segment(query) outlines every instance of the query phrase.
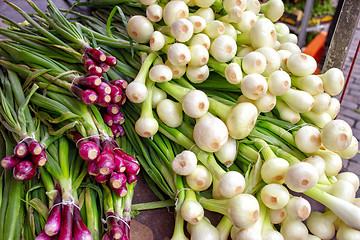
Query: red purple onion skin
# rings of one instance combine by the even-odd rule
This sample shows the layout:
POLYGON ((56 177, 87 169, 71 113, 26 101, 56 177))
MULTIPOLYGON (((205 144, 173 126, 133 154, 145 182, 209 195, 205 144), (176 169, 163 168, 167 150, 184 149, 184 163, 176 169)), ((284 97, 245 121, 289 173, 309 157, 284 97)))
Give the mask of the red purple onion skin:
POLYGON ((111 91, 110 96, 111 94, 111 99, 112 103, 118 103, 122 100, 123 94, 122 96, 123 92, 122 89, 119 87, 115 85, 111 85, 111 91))
POLYGON ((112 153, 106 152, 104 152, 100 154, 96 161, 97 168, 100 174, 107 175, 111 174, 114 171, 115 167, 114 156, 112 153))
POLYGON ((89 175, 96 176, 98 176, 100 174, 97 169, 96 165, 96 161, 94 160, 95 161, 90 161, 88 164, 88 171, 89 175))
POLYGON ((103 71, 103 73, 105 73, 109 71, 110 70, 110 66, 106 63, 104 62, 99 63, 98 65, 103 71))
POLYGON ((47 161, 47 157, 45 151, 43 151, 38 155, 33 155, 31 156, 31 160, 34 164, 35 166, 40 167, 44 166, 45 165, 47 161))
POLYGON ((133 162, 138 164, 138 160, 132 156, 126 153, 119 148, 115 148, 117 149, 114 149, 114 152, 119 155, 119 156, 125 160, 125 159, 133 162))
POLYGON ((35 239, 36 240, 52 240, 52 237, 47 235, 43 230, 35 239))
POLYGON ((126 88, 128 85, 127 81, 123 79, 119 79, 111 81, 111 84, 115 85, 119 87, 123 90, 126 89, 126 88))
POLYGON ((102 240, 113 240, 109 233, 105 233, 102 238, 102 240))
POLYGON ((28 153, 28 149, 26 144, 24 143, 26 142, 22 142, 18 144, 17 144, 14 149, 14 155, 19 158, 24 158, 28 153))
POLYGON ((96 102, 98 97, 98 96, 94 90, 88 89, 84 90, 77 86, 73 84, 71 87, 71 91, 79 98, 85 103, 88 104, 92 104, 96 102))
POLYGON ((118 172, 119 173, 124 172, 126 169, 125 164, 124 166, 123 160, 119 155, 115 154, 114 155, 115 167, 114 171, 118 172))
POLYGON ((125 103, 127 99, 125 92, 123 92, 122 95, 121 101, 119 103, 120 106, 123 106, 125 103))
POLYGON ((88 75, 95 75, 101 77, 103 73, 103 71, 101 67, 97 66, 92 66, 92 68, 91 66, 89 70, 88 68, 88 75))
POLYGON ((118 128, 117 125, 113 125, 111 126, 110 127, 110 128, 115 138, 116 138, 120 137, 121 133, 118 128))
POLYGON ((98 87, 101 83, 102 82, 99 76, 95 75, 89 75, 91 76, 81 77, 75 81, 75 84, 79 86, 79 87, 86 88, 90 88, 94 89, 98 87))
POLYGON ((120 238, 124 235, 124 231, 123 228, 118 225, 113 225, 110 229, 110 235, 111 235, 113 239, 117 240, 122 239, 120 238))
POLYGON ((81 215, 80 210, 76 207, 75 206, 74 211, 73 228, 74 240, 92 240, 93 238, 90 231, 88 229, 84 223, 82 218, 81 215))
POLYGON ((131 174, 137 175, 139 173, 140 169, 139 163, 138 165, 137 163, 127 160, 128 159, 123 159, 124 164, 126 168, 126 173, 131 174))
POLYGON ((124 197, 127 193, 127 189, 126 185, 124 185, 118 189, 111 189, 115 192, 114 193, 121 197, 124 197))
POLYGON ((117 61, 116 57, 112 56, 107 56, 105 61, 106 63, 107 64, 112 67, 117 65, 117 61))
POLYGON ((16 164, 14 168, 13 169, 13 175, 16 180, 21 181, 27 181, 35 177, 37 170, 35 166, 32 162, 27 160, 23 160, 16 164))
POLYGON ((121 137, 125 135, 125 131, 123 127, 121 125, 117 125, 117 127, 120 133, 120 137, 121 137))
POLYGON ((127 180, 129 184, 131 184, 137 181, 137 176, 134 174, 128 174, 127 176, 127 180))
POLYGON ((97 99, 98 101, 98 96, 95 91, 90 89, 85 89, 87 90, 84 90, 80 97, 82 101, 86 104, 92 104, 96 103, 97 99))
POLYGON ((88 70, 92 67, 96 66, 96 62, 92 59, 91 58, 87 58, 84 63, 84 65, 86 69, 87 70, 88 70))
POLYGON ((109 175, 104 175, 100 174, 96 176, 94 176, 94 179, 99 183, 104 183, 108 181, 109 177, 109 175))
POLYGON ((95 90, 98 95, 103 94, 110 94, 111 92, 111 87, 106 82, 102 81, 102 82, 95 90))
POLYGON ((103 62, 107 61, 106 60, 106 54, 102 51, 98 49, 92 48, 91 48, 86 51, 86 52, 92 59, 98 63, 103 62))
POLYGON ((113 121, 114 124, 117 125, 123 124, 125 120, 124 116, 120 111, 119 113, 115 115, 112 117, 113 121))
POLYGON ((105 113, 102 115, 104 121, 107 126, 112 126, 114 124, 113 119, 114 118, 110 115, 105 113))
POLYGON ((111 102, 111 96, 109 94, 103 93, 105 94, 100 94, 98 95, 97 104, 98 105, 102 107, 107 107, 111 102))
POLYGON ((112 172, 111 176, 110 174, 109 182, 113 189, 114 188, 119 188, 127 182, 127 178, 125 174, 123 173, 112 172))
POLYGON ((59 234, 58 240, 71 240, 73 236, 73 221, 74 215, 73 217, 74 211, 74 204, 70 203, 68 204, 64 204, 62 205, 62 209, 61 216, 62 214, 61 223, 61 228, 59 234))
POLYGON ((44 227, 44 232, 49 236, 53 236, 59 233, 61 225, 61 212, 62 208, 61 201, 61 195, 59 191, 58 192, 55 198, 53 207, 49 213, 49 216, 47 221, 44 227))
POLYGON ((28 143, 28 152, 32 155, 39 155, 42 151, 42 147, 40 143, 35 140, 33 140, 28 143))
POLYGON ((82 159, 86 161, 92 161, 96 159, 99 155, 100 154, 100 150, 96 143, 95 143, 91 141, 81 141, 79 147, 79 154, 82 159))
POLYGON ((120 107, 116 104, 110 104, 107 108, 107 113, 112 116, 113 116, 119 113, 120 111, 120 107))
POLYGON ((5 156, 1 161, 1 166, 6 169, 13 168, 20 160, 19 158, 14 155, 7 155, 9 156, 5 156))

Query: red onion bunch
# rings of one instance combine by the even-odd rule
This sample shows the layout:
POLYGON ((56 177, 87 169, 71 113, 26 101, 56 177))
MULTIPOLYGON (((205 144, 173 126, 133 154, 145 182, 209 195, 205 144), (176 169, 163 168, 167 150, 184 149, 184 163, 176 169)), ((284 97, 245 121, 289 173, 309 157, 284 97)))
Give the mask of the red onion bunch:
POLYGON ((43 148, 39 142, 32 138, 25 138, 24 140, 18 143, 14 150, 14 155, 9 155, 5 157, 1 160, 1 166, 4 168, 13 168, 13 174, 15 179, 19 181, 27 181, 31 179, 36 175, 37 171, 36 167, 41 167, 45 165, 47 161, 47 157, 45 152, 43 148))
POLYGON ((36 240, 64 239, 70 234, 77 240, 92 240, 93 238, 90 232, 87 228, 81 216, 79 208, 71 202, 67 203, 63 202, 62 199, 61 192, 58 190, 55 198, 53 207, 49 211, 49 216, 43 230, 35 239, 36 240))
POLYGON ((88 173, 93 176, 97 182, 104 183, 108 181, 111 188, 118 196, 125 196, 127 192, 126 182, 130 184, 137 181, 137 175, 140 171, 140 167, 138 162, 135 158, 121 150, 112 139, 100 139, 100 146, 98 143, 97 139, 91 138, 83 138, 77 131, 71 131, 70 134, 76 143, 79 150, 79 154, 82 159, 89 162, 88 167, 88 173))
POLYGON ((107 107, 110 103, 118 104, 118 103, 122 104, 122 100, 125 95, 121 88, 109 82, 102 78, 102 74, 108 72, 110 68, 117 64, 117 59, 113 56, 108 56, 102 51, 98 49, 92 48, 87 48, 84 52, 83 62, 87 73, 85 76, 74 77, 72 84, 71 91, 85 103, 88 104, 96 104, 102 107, 107 107))
POLYGON ((112 103, 107 106, 106 108, 107 109, 102 111, 102 115, 103 119, 107 126, 109 126, 115 138, 123 136, 125 133, 123 127, 121 126, 124 122, 125 121, 124 116, 120 111, 120 107, 125 103, 126 99, 126 95, 123 93, 127 86, 127 82, 125 80, 121 79, 117 79, 110 82, 110 86, 111 85, 115 86, 121 89, 122 94, 122 98, 120 102, 118 103, 112 103))

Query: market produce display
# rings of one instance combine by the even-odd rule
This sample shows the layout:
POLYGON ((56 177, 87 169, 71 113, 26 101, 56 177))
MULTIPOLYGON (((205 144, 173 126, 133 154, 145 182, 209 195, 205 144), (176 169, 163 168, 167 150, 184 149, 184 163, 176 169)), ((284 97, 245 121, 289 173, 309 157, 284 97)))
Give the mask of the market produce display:
POLYGON ((61 10, 50 0, 47 12, 42 12, 32 0, 26 0, 35 14, 28 14, 10 1, 5 1, 27 21, 19 23, 0 15, 9 27, 0 29, 0 34, 7 38, 0 41, 0 122, 1 173, 0 186, 0 239, 76 239, 130 240, 130 219, 144 209, 174 207, 175 223, 172 239, 333 239, 360 239, 360 205, 356 193, 359 187, 359 177, 354 173, 342 171, 342 159, 352 159, 358 152, 358 142, 347 123, 336 118, 341 105, 336 97, 344 88, 344 76, 340 69, 332 68, 322 74, 315 75, 317 64, 314 58, 301 52, 296 37, 285 24, 277 22, 284 13, 284 3, 280 0, 272 0, 262 3, 257 0, 173 0, 79 1, 74 5, 92 7, 92 14, 86 15, 73 9, 61 10), (133 205, 132 201, 139 171, 160 201, 133 205), (309 197, 327 207, 325 212, 313 211, 309 197), (219 213, 220 222, 210 221, 205 210, 219 213))

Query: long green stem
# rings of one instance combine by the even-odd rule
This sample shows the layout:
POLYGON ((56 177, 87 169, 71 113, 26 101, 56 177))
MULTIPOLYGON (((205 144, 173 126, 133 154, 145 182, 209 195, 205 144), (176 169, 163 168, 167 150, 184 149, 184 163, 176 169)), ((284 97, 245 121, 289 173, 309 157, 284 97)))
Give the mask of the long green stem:
POLYGON ((209 98, 209 104, 210 102, 209 110, 213 112, 218 116, 220 117, 222 121, 226 122, 226 121, 232 110, 232 107, 222 103, 212 98, 209 98))
POLYGON ((173 97, 178 101, 181 102, 182 100, 186 95, 188 93, 192 90, 190 89, 179 86, 174 86, 176 85, 169 82, 161 82, 163 83, 158 83, 157 86, 166 92, 173 97))

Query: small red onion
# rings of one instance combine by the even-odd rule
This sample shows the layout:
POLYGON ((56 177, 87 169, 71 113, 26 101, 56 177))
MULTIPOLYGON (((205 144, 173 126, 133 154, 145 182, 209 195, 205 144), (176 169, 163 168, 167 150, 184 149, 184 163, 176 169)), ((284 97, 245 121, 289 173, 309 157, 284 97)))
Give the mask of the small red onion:
POLYGON ((19 158, 24 158, 28 153, 28 149, 27 145, 23 142, 22 142, 18 144, 17 144, 14 149, 14 155, 19 158))
POLYGON ((43 151, 38 155, 33 155, 31 156, 31 160, 34 164, 35 166, 40 167, 44 166, 45 165, 47 161, 47 157, 45 151, 43 151))
POLYGON ((123 124, 125 120, 124 116, 120 111, 119 113, 115 115, 112 117, 113 121, 113 122, 115 125, 119 125, 123 124))
POLYGON ((110 127, 114 124, 113 119, 113 117, 108 114, 104 113, 105 114, 102 114, 103 119, 106 125, 110 127))
POLYGON ((88 171, 89 175, 96 176, 98 176, 100 174, 98 170, 97 169, 96 165, 96 161, 90 161, 88 164, 88 171))
POLYGON ((110 104, 107 108, 107 113, 112 116, 113 116, 119 113, 120 111, 120 107, 116 104, 110 104))
POLYGON ((115 167, 114 171, 118 172, 116 173, 121 173, 125 171, 126 168, 123 162, 123 160, 119 155, 115 154, 114 155, 115 167))
POLYGON ((101 63, 100 62, 98 66, 102 69, 103 73, 105 73, 109 71, 110 70, 110 66, 104 62, 101 63))
POLYGON ((129 184, 133 183, 137 181, 137 176, 133 174, 128 174, 127 177, 127 181, 129 184))
POLYGON ((100 154, 100 150, 96 143, 95 143, 91 141, 82 141, 79 146, 79 154, 82 159, 86 161, 92 161, 96 159, 99 155, 100 154))
POLYGON ((28 143, 28 152, 32 155, 39 155, 42 151, 42 146, 35 140, 33 140, 28 143))
POLYGON ((110 104, 111 100, 111 96, 109 94, 103 93, 105 94, 99 94, 97 104, 98 105, 102 107, 106 107, 110 104))
POLYGON ((116 57, 109 55, 111 56, 107 56, 106 58, 106 62, 105 60, 106 64, 107 64, 112 67, 116 65, 117 64, 117 60, 116 57))
POLYGON ((124 231, 123 228, 118 225, 113 225, 110 229, 109 231, 111 236, 112 236, 112 238, 116 240, 120 240, 123 235, 124 235, 124 231))
POLYGON ((98 93, 97 94, 101 95, 99 94, 110 94, 111 92, 111 87, 106 82, 102 81, 101 84, 94 90, 98 93))
POLYGON ((117 103, 121 102, 123 95, 122 97, 123 92, 121 88, 115 85, 110 85, 111 89, 111 94, 110 92, 111 98, 112 103, 117 103))
POLYGON ((123 79, 119 79, 111 81, 111 84, 115 85, 119 87, 123 90, 126 89, 126 88, 128 85, 127 81, 123 79))
POLYGON ((99 183, 104 183, 109 179, 109 175, 104 175, 100 174, 96 176, 94 176, 94 179, 99 183))
POLYGON ((16 180, 21 181, 27 181, 35 177, 37 170, 35 166, 31 161, 26 160, 18 162, 13 169, 13 175, 16 180))
POLYGON ((97 170, 98 170, 100 174, 104 175, 108 175, 112 173, 113 172, 115 168, 114 155, 110 153, 104 152, 100 154, 96 161, 97 170))
POLYGON ((74 81, 74 83, 80 87, 87 88, 92 88, 94 89, 98 87, 101 83, 102 82, 100 77, 96 75, 89 75, 91 76, 81 77, 79 78, 74 81))
POLYGON ((91 67, 88 71, 88 75, 95 75, 101 77, 103 72, 102 68, 98 66, 95 66, 91 67))
POLYGON ((121 197, 124 197, 127 193, 127 189, 126 185, 124 185, 118 189, 113 189, 114 193, 121 197))
POLYGON ((112 188, 118 189, 123 185, 126 183, 127 179, 126 175, 123 173, 112 172, 111 176, 110 174, 109 182, 112 188))
POLYGON ((87 70, 88 70, 92 67, 96 66, 97 65, 95 61, 93 59, 89 58, 87 58, 84 63, 84 65, 86 69, 87 70))
POLYGON ((9 155, 5 157, 1 160, 1 166, 6 169, 13 168, 20 160, 19 158, 14 155, 9 155))
POLYGON ((52 240, 52 237, 48 236, 43 230, 35 239, 36 240, 52 240))
POLYGON ((90 57, 91 56, 92 59, 99 63, 101 62, 105 62, 107 57, 105 53, 101 50, 93 48, 89 49, 88 48, 87 53, 90 57))

